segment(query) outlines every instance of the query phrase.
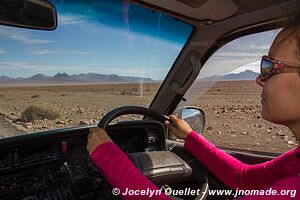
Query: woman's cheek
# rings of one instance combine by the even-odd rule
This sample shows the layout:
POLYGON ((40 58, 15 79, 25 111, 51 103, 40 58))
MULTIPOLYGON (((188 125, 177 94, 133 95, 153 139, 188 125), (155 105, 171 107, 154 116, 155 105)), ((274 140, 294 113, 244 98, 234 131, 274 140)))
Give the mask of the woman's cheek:
POLYGON ((282 114, 286 112, 286 107, 282 104, 281 100, 277 99, 275 98, 277 97, 272 98, 274 97, 269 96, 269 98, 265 100, 262 100, 262 116, 264 119, 274 123, 282 123, 285 119, 285 114, 282 114))

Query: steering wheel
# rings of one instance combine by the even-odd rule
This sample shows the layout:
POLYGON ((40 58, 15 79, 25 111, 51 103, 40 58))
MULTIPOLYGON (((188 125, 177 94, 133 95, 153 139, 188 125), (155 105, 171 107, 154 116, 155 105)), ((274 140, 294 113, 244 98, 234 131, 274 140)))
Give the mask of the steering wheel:
POLYGON ((98 125, 98 127, 103 129, 105 130, 110 122, 116 118, 123 115, 130 114, 138 114, 150 117, 164 124, 165 121, 170 119, 167 116, 163 115, 156 111, 148 108, 136 106, 124 106, 115 109, 106 114, 100 121, 98 125))
MULTIPOLYGON (((100 121, 98 125, 99 128, 101 128, 105 130, 111 121, 120 116, 128 114, 137 114, 146 116, 151 118, 160 122, 164 125, 164 122, 169 119, 167 116, 163 115, 157 111, 148 108, 136 106, 122 106, 124 107, 119 107, 107 113, 100 121)), ((205 176, 205 178, 201 177, 202 187, 198 189, 200 190, 198 197, 197 195, 195 199, 196 200, 203 200, 207 198, 209 185, 208 184, 208 180, 205 176), (203 184, 203 180, 205 180, 204 182, 203 184)), ((170 197, 176 199, 180 200, 182 198, 174 197, 170 195, 170 197)), ((195 170, 195 167, 192 167, 193 170, 195 170)))

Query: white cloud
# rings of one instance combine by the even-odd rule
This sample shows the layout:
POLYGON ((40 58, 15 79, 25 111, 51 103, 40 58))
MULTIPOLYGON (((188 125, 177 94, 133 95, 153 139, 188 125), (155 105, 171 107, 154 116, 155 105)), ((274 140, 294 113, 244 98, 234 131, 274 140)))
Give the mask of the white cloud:
POLYGON ((251 47, 251 49, 258 50, 263 50, 268 51, 271 45, 272 44, 266 44, 264 45, 255 45, 251 47))
MULTIPOLYGON (((254 57, 258 58, 261 57, 262 53, 261 55, 261 52, 236 52, 238 51, 234 52, 233 51, 231 52, 223 52, 217 53, 213 56, 217 57, 254 57)), ((226 58, 222 58, 224 59, 226 58)))
POLYGON ((41 49, 31 49, 33 50, 28 50, 28 53, 34 55, 43 55, 56 54, 60 54, 77 55, 88 55, 99 54, 96 52, 80 51, 74 51, 58 50, 41 49))
POLYGON ((10 27, 1 28, 0 31, 0 36, 4 37, 8 39, 13 40, 20 43, 27 45, 37 45, 53 43, 56 41, 47 40, 36 38, 33 37, 35 36, 27 31, 21 30, 17 30, 10 27))
POLYGON ((61 25, 69 25, 78 24, 82 24, 86 23, 90 21, 90 18, 88 16, 80 15, 72 15, 60 14, 58 17, 58 24, 61 25))
POLYGON ((4 50, 0 49, 0 54, 3 54, 8 53, 4 50))
POLYGON ((31 70, 34 66, 34 64, 26 62, 0 62, 0 69, 4 71, 9 71, 22 70, 26 69, 27 70, 31 70))
POLYGON ((225 49, 221 51, 216 52, 207 62, 203 68, 198 78, 202 79, 200 78, 216 75, 225 75, 231 73, 238 73, 244 71, 248 69, 255 72, 259 72, 259 60, 263 54, 267 54, 268 49, 270 45, 264 44, 259 45, 250 45, 248 49, 237 49, 235 50, 231 49, 229 50, 225 49))
POLYGON ((257 61, 250 63, 236 69, 229 73, 233 73, 237 74, 244 71, 249 70, 253 71, 257 73, 261 72, 260 71, 260 61, 257 61))

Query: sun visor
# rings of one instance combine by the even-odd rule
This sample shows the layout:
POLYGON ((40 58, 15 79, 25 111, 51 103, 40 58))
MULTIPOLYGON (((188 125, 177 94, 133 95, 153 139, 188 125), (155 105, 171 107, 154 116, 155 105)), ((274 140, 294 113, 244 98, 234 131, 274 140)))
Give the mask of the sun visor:
POLYGON ((191 3, 190 1, 184 0, 171 1, 169 0, 141 0, 136 3, 143 3, 150 7, 156 8, 154 10, 159 10, 163 9, 174 13, 198 20, 212 20, 216 21, 224 19, 229 17, 233 15, 237 12, 238 8, 235 3, 231 0, 205 0, 195 1, 195 3, 191 3))

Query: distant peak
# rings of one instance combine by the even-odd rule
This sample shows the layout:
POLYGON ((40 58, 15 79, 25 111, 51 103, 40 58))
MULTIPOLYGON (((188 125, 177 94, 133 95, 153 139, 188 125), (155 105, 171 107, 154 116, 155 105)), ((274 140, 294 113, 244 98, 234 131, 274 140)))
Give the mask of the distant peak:
POLYGON ((66 73, 58 73, 54 76, 52 77, 65 77, 70 76, 66 73))
POLYGON ((221 80, 255 80, 255 78, 260 74, 248 69, 247 70, 237 73, 232 73, 232 72, 228 74, 221 76, 223 75, 216 75, 208 77, 201 78, 204 80, 218 81, 221 80))
POLYGON ((49 77, 43 74, 39 73, 40 74, 36 74, 28 78, 29 79, 42 79, 47 78, 49 77))
POLYGON ((13 83, 14 80, 15 82, 20 84, 25 83, 29 83, 33 84, 36 83, 40 84, 42 83, 46 84, 59 83, 57 84, 64 83, 70 83, 74 84, 85 83, 118 83, 135 83, 143 81, 144 82, 151 82, 155 81, 150 78, 136 77, 132 76, 121 76, 114 74, 104 74, 90 73, 84 74, 86 73, 77 74, 57 73, 56 75, 52 76, 48 76, 41 74, 35 74, 34 76, 27 78, 9 79, 11 78, 7 77, 0 76, 0 83, 2 84, 9 83, 13 83))
POLYGON ((40 74, 36 74, 31 77, 37 77, 46 76, 44 74, 38 73, 40 74))
POLYGON ((252 73, 256 73, 253 71, 248 69, 246 70, 242 72, 252 73))

